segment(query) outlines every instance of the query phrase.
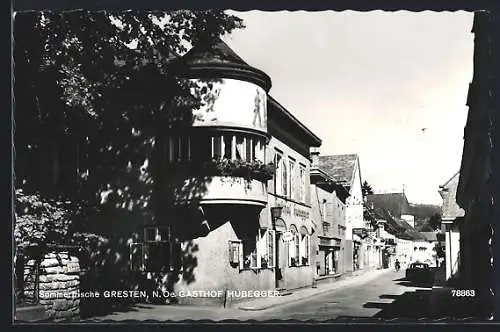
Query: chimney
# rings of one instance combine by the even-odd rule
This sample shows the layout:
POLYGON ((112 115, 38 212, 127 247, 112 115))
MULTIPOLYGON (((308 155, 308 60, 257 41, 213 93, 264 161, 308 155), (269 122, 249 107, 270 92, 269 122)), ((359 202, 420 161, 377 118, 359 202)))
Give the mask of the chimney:
POLYGON ((318 147, 311 147, 310 150, 310 157, 312 165, 310 166, 314 167, 318 167, 319 165, 319 156, 320 152, 318 147))

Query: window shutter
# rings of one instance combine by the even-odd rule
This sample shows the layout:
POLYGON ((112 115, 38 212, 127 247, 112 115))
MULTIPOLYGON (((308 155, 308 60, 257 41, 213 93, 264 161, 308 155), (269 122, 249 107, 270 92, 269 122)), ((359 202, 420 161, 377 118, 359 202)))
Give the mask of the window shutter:
POLYGON ((263 243, 261 236, 260 232, 259 232, 256 237, 255 256, 256 254, 256 266, 253 266, 259 268, 261 267, 261 255, 262 249, 261 251, 262 241, 263 243))
POLYGON ((240 241, 239 246, 239 255, 240 269, 243 269, 244 268, 244 264, 243 259, 244 259, 243 250, 243 241, 240 241))
POLYGON ((288 249, 288 257, 289 264, 291 267, 292 262, 292 258, 295 258, 295 241, 289 241, 288 243, 287 241, 288 249))

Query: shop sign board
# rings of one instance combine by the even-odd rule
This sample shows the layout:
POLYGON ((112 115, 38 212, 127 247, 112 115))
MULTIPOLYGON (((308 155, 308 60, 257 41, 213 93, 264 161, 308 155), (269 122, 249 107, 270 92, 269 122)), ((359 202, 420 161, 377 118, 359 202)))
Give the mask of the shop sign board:
POLYGON ((293 240, 294 238, 293 233, 289 231, 285 232, 284 231, 282 238, 284 242, 289 242, 293 240))

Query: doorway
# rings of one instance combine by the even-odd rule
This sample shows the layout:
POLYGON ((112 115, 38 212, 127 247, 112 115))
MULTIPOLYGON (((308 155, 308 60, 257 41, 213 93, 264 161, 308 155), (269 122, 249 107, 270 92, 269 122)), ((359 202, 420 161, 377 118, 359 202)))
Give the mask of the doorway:
POLYGON ((275 281, 275 287, 278 289, 282 289, 285 285, 285 273, 284 273, 286 265, 286 254, 285 250, 286 246, 282 239, 283 233, 284 232, 276 231, 276 251, 275 258, 276 256, 275 281))

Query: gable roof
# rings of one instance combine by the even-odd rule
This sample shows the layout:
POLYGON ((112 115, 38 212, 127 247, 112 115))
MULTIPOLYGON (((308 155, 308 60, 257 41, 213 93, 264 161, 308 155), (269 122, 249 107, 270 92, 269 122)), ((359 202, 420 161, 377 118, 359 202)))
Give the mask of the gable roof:
POLYGON ((329 175, 337 182, 345 186, 350 187, 352 186, 357 165, 358 165, 358 154, 342 154, 344 155, 339 155, 319 156, 319 167, 325 171, 329 175))
POLYGON ((270 117, 276 114, 279 114, 283 116, 282 119, 288 122, 284 124, 290 128, 294 128, 302 136, 311 147, 320 147, 323 141, 317 136, 308 128, 301 122, 289 111, 274 98, 270 95, 268 95, 268 116, 270 117))
POLYGON ((405 194, 403 193, 386 193, 382 194, 375 194, 367 195, 366 198, 369 205, 381 207, 391 212, 392 215, 398 218, 403 214, 411 213, 410 206, 405 194))
POLYGON ((457 204, 457 189, 459 184, 459 180, 460 172, 457 172, 444 184, 439 187, 439 193, 443 200, 441 208, 442 212, 442 218, 448 220, 452 220, 458 217, 461 217, 465 215, 465 211, 457 204))
POLYGON ((447 180, 444 184, 439 186, 440 188, 441 189, 446 188, 450 183, 451 182, 457 177, 459 176, 460 172, 461 171, 457 171, 452 177, 447 180))
POLYGON ((372 216, 386 221, 386 231, 392 234, 398 238, 402 239, 415 241, 416 240, 426 240, 426 237, 416 230, 409 224, 403 220, 393 216, 390 211, 386 210, 385 208, 373 206, 375 207, 369 207, 368 210, 372 216))

